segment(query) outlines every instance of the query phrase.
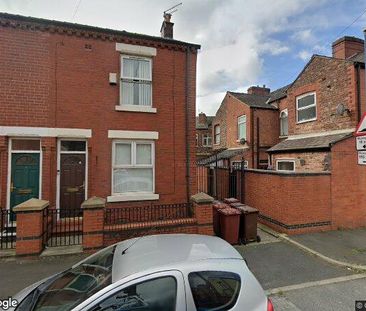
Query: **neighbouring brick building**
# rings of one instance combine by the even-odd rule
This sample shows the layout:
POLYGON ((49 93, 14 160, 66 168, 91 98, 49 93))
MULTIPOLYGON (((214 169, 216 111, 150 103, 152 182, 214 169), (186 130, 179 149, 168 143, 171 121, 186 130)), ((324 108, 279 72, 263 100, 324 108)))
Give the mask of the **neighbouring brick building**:
POLYGON ((333 53, 332 57, 314 55, 294 82, 287 87, 286 96, 274 103, 279 109, 280 131, 281 142, 269 149, 270 158, 274 169, 290 171, 331 171, 331 148, 336 142, 352 135, 361 116, 365 111, 365 86, 364 41, 358 38, 350 37, 343 37, 332 43, 333 53))
POLYGON ((212 126, 213 116, 207 116, 202 111, 196 118, 196 157, 197 161, 206 158, 212 154, 212 126))
POLYGON ((107 206, 118 207, 130 201, 149 203, 172 203, 187 202, 192 194, 196 193, 195 159, 196 155, 195 142, 196 57, 199 45, 178 41, 172 38, 173 24, 168 19, 162 24, 162 37, 157 37, 95 27, 1 13, 0 18, 0 207, 8 209, 32 197, 45 199, 60 210, 80 207, 81 203, 88 197, 97 196, 107 198, 107 206))
POLYGON ((220 106, 212 123, 213 149, 217 154, 206 161, 208 162, 218 160, 227 165, 242 161, 245 161, 245 165, 250 168, 267 168, 268 164, 268 159, 267 150, 278 142, 279 123, 278 122, 278 108, 270 103, 283 95, 283 89, 277 90, 271 93, 269 88, 256 86, 251 86, 246 93, 227 92, 220 106))

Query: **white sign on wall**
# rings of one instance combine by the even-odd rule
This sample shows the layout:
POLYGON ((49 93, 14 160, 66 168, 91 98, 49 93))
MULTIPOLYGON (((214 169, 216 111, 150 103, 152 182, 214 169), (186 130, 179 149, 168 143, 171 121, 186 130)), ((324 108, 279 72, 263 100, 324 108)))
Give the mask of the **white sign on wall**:
POLYGON ((361 165, 366 165, 366 151, 358 151, 358 164, 361 165))
POLYGON ((359 150, 366 150, 366 136, 360 136, 356 137, 356 149, 359 150))

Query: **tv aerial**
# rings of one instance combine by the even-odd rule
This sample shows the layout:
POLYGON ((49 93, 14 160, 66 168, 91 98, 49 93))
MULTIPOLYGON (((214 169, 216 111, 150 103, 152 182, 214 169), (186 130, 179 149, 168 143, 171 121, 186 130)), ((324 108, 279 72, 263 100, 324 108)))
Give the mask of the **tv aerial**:
POLYGON ((178 7, 182 5, 182 2, 179 3, 168 9, 164 11, 164 16, 166 15, 170 15, 170 16, 178 10, 178 7))

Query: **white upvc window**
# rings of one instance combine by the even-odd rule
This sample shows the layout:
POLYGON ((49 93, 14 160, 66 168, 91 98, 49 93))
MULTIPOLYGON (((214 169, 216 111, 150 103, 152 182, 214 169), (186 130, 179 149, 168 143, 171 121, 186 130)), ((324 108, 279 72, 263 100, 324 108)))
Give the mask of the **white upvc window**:
POLYGON ((238 135, 238 140, 242 139, 246 139, 246 115, 241 115, 243 116, 239 116, 238 119, 237 131, 238 135))
POLYGON ((280 112, 280 136, 288 136, 288 111, 289 110, 285 109, 280 112))
POLYGON ((277 159, 276 162, 276 170, 279 171, 295 171, 295 160, 291 159, 277 159))
POLYGON ((316 120, 317 118, 316 99, 316 95, 315 91, 310 93, 304 94, 300 96, 296 97, 296 103, 297 119, 297 123, 302 123, 316 120))
POLYGON ((205 147, 210 147, 212 144, 212 140, 211 135, 207 134, 204 134, 202 137, 202 145, 205 147))
POLYGON ((152 58, 123 55, 121 57, 120 103, 121 106, 131 106, 152 107, 152 58))
POLYGON ((113 142, 112 169, 112 195, 118 195, 142 193, 154 193, 155 189, 155 172, 154 157, 155 153, 154 148, 154 142, 150 141, 141 141, 117 140, 113 142))
POLYGON ((220 125, 215 125, 214 128, 214 144, 220 144, 220 125))
POLYGON ((199 134, 196 134, 196 145, 198 148, 199 144, 199 134))

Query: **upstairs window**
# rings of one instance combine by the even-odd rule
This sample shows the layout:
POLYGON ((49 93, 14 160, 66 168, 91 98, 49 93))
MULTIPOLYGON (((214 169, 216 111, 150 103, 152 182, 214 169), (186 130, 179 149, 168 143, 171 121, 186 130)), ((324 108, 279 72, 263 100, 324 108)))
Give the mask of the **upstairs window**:
POLYGON ((210 147, 212 143, 211 140, 212 140, 210 135, 208 134, 204 134, 202 137, 202 145, 205 147, 210 147))
POLYGON ((305 94, 296 98, 297 121, 297 123, 300 123, 312 121, 316 120, 316 95, 314 91, 313 93, 311 93, 305 94))
POLYGON ((238 140, 242 139, 246 139, 246 115, 245 115, 238 117, 238 140))
POLYGON ((214 128, 214 144, 220 144, 220 127, 219 125, 215 125, 214 128))
POLYGON ((199 144, 199 134, 196 134, 196 145, 198 148, 199 144))
POLYGON ((121 96, 121 105, 132 106, 132 105, 145 106, 152 106, 152 62, 150 58, 137 57, 129 56, 121 56, 121 84, 120 88, 121 96))
POLYGON ((280 136, 288 136, 288 113, 287 109, 283 110, 282 110, 280 114, 280 136))

